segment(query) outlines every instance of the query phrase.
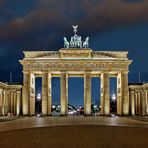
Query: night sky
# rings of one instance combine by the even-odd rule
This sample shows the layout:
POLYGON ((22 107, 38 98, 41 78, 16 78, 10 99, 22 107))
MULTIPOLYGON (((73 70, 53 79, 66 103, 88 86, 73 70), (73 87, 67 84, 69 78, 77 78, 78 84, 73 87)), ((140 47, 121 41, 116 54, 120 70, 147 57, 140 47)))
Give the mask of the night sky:
MULTIPOLYGON (((141 72, 141 82, 148 82, 148 68, 147 64, 148 60, 148 0, 0 0, 0 72, 0 81, 5 82, 9 82, 9 76, 11 71, 13 75, 13 82, 22 82, 22 68, 18 60, 23 58, 23 50, 53 50, 57 51, 63 47, 63 36, 70 38, 73 34, 72 25, 79 25, 78 34, 82 36, 83 41, 87 35, 90 37, 90 47, 94 50, 100 51, 104 50, 109 51, 129 51, 129 59, 134 60, 130 67, 129 82, 138 82, 138 73, 141 72)), ((80 105, 78 104, 83 104, 83 78, 69 78, 69 97, 70 103, 80 105)), ((99 98, 100 81, 97 77, 92 80, 93 89, 92 93, 94 101, 99 98)), ((56 103, 59 97, 59 78, 53 80, 53 97, 56 103)), ((111 93, 113 93, 115 86, 111 86, 111 93)), ((112 80, 113 83, 116 80, 112 80)), ((39 86, 37 90, 39 92, 39 86)))

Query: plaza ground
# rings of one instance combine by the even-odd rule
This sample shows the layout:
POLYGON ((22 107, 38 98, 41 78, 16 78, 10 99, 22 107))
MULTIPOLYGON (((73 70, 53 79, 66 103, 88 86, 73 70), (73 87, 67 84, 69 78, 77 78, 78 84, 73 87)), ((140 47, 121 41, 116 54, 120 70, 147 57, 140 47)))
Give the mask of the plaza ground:
POLYGON ((35 147, 38 148, 47 147, 51 148, 54 147, 61 148, 69 147, 67 148, 76 147, 88 148, 109 147, 137 147, 137 148, 141 147, 143 148, 148 147, 148 122, 139 121, 124 117, 88 117, 76 116, 74 117, 71 116, 67 117, 44 117, 40 118, 32 117, 26 117, 16 120, 5 122, 0 122, 0 148, 9 148, 13 147, 22 148, 28 147, 29 148, 35 147))

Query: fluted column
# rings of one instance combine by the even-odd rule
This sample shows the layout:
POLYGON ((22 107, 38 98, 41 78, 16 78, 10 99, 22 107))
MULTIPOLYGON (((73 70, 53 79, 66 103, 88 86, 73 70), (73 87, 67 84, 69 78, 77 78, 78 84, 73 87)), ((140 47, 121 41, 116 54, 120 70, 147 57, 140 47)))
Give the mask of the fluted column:
POLYGON ((11 113, 11 91, 8 91, 8 113, 11 113))
POLYGON ((105 73, 101 73, 101 114, 104 115, 109 115, 110 113, 110 96, 109 85, 110 87, 109 82, 110 84, 109 78, 109 74, 104 72, 105 73))
POLYGON ((2 90, 0 88, 0 117, 2 114, 2 98, 3 100, 2 95, 2 90))
POLYGON ((11 113, 14 113, 14 92, 11 92, 11 113))
POLYGON ((122 72, 118 74, 117 79, 117 114, 122 115, 129 115, 129 99, 128 84, 128 72, 122 72))
POLYGON ((84 77, 84 114, 87 115, 91 115, 91 77, 90 72, 85 72, 84 77))
POLYGON ((9 111, 9 98, 8 91, 5 91, 5 97, 4 110, 4 114, 7 115, 9 111))
POLYGON ((17 98, 17 94, 18 93, 14 92, 14 106, 12 107, 14 107, 13 111, 14 109, 14 113, 16 116, 16 106, 17 98))
POLYGON ((145 93, 143 89, 141 92, 141 115, 146 115, 146 109, 145 105, 146 101, 145 103, 146 100, 145 99, 145 93))
POLYGON ((122 115, 122 106, 123 108, 122 103, 122 82, 123 84, 122 79, 122 73, 119 73, 117 76, 117 113, 118 115, 122 115))
POLYGON ((35 77, 33 73, 28 72, 24 72, 24 81, 23 85, 22 100, 22 107, 23 115, 34 115, 35 113, 35 77))
POLYGON ((2 111, 2 116, 4 116, 4 107, 5 97, 5 93, 3 89, 2 94, 2 104, 1 102, 2 106, 2 110, 1 113, 2 111))
POLYGON ((16 115, 19 116, 20 115, 21 103, 21 92, 19 91, 17 91, 17 96, 16 109, 16 115))
POLYGON ((2 99, 3 97, 2 102, 2 114, 3 116, 7 114, 5 114, 5 110, 6 98, 6 90, 3 90, 2 95, 2 99))
POLYGON ((140 101, 141 97, 139 96, 141 96, 140 92, 138 92, 137 103, 137 108, 138 106, 137 111, 139 116, 141 113, 141 99, 140 101))
POLYGON ((135 96, 135 113, 137 116, 138 112, 138 93, 136 91, 135 96))
POLYGON ((22 111, 23 115, 28 115, 29 113, 29 105, 30 91, 30 73, 28 72, 24 72, 23 88, 22 99, 22 111))
POLYGON ((148 90, 146 90, 145 93, 145 105, 146 111, 146 115, 148 115, 148 90))
POLYGON ((42 114, 45 115, 50 115, 51 113, 51 74, 50 74, 46 72, 43 73, 42 82, 42 114))
POLYGON ((131 106, 131 115, 134 116, 135 114, 135 92, 133 91, 130 92, 131 106))
POLYGON ((50 115, 52 114, 52 78, 51 73, 48 73, 48 99, 47 103, 48 101, 47 108, 47 114, 50 115))
POLYGON ((61 115, 66 115, 68 110, 68 77, 66 72, 61 72, 60 85, 60 90, 61 96, 60 94, 61 108, 61 115))
POLYGON ((32 73, 30 73, 30 80, 29 84, 30 86, 30 90, 29 103, 29 114, 32 115, 30 116, 35 115, 35 75, 32 73))

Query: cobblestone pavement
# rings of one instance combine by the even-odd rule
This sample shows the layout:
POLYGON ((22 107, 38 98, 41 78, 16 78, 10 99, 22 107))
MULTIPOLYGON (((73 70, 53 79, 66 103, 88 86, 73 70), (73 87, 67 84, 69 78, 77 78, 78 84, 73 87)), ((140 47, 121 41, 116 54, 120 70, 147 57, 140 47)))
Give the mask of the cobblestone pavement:
POLYGON ((91 117, 75 116, 70 116, 66 117, 39 117, 41 118, 33 117, 24 117, 19 119, 6 122, 0 122, 0 131, 4 131, 18 129, 30 128, 41 127, 56 126, 73 125, 105 125, 116 126, 141 127, 148 128, 148 122, 146 122, 130 119, 132 118, 122 117, 103 117, 99 116, 95 117, 89 116, 91 117))

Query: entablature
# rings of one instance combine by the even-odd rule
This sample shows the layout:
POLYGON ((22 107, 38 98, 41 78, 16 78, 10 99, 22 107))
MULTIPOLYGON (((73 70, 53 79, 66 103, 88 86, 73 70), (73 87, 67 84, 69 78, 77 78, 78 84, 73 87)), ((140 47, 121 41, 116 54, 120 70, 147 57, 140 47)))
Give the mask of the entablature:
POLYGON ((117 77, 117 76, 119 72, 120 71, 113 71, 115 72, 111 71, 103 71, 105 70, 99 71, 88 71, 90 70, 82 71, 71 71, 59 70, 55 71, 53 70, 47 71, 49 70, 42 70, 38 71, 36 70, 32 71, 26 70, 28 71, 22 71, 25 73, 32 74, 34 78, 37 77, 43 77, 44 72, 45 73, 49 73, 51 76, 52 77, 60 77, 61 75, 61 73, 66 73, 68 77, 84 77, 85 73, 89 73, 91 77, 98 77, 98 78, 100 77, 102 73, 107 72, 109 75, 109 77, 117 77))
POLYGON ((25 54, 24 60, 35 59, 73 59, 71 60, 76 59, 115 59, 128 60, 127 56, 128 54, 128 52, 126 51, 93 51, 92 49, 88 48, 79 49, 77 48, 71 48, 67 49, 63 48, 58 51, 24 51, 24 56, 25 54))
POLYGON ((79 61, 71 62, 63 61, 57 62, 59 61, 53 62, 35 62, 31 61, 25 62, 23 60, 22 65, 23 63, 23 69, 26 70, 45 70, 43 69, 50 70, 61 70, 63 69, 68 71, 75 70, 75 71, 80 70, 95 70, 93 71, 100 70, 111 70, 109 71, 116 70, 128 70, 128 67, 130 63, 130 61, 123 61, 125 62, 118 61, 114 62, 116 61, 94 61, 96 62, 90 61, 79 61))
POLYGON ((10 85, 6 83, 0 82, 0 89, 7 90, 21 90, 22 89, 22 85, 17 85, 19 84, 15 85, 10 85))

